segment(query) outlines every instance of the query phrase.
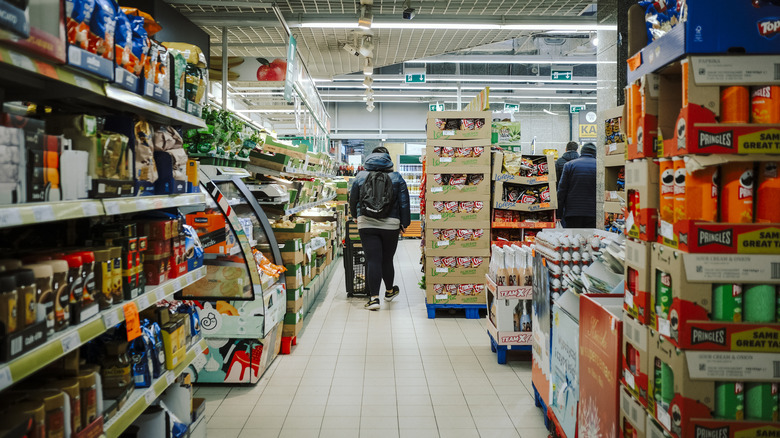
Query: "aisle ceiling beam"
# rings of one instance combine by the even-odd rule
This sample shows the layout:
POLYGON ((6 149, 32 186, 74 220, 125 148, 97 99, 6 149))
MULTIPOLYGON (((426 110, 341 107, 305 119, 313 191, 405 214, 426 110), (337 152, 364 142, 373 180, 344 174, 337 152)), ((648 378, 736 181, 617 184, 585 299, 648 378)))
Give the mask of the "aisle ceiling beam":
MULTIPOLYGON (((600 25, 593 16, 564 16, 560 17, 540 16, 517 17, 513 16, 472 16, 451 14, 447 15, 417 15, 414 20, 403 20, 396 14, 375 14, 371 29, 439 29, 478 30, 533 30, 546 31, 550 30, 569 31, 595 31, 601 29, 615 29, 614 25, 600 25)), ((245 12, 194 12, 186 14, 191 21, 202 26, 239 26, 272 27, 281 26, 274 13, 257 13, 245 12)), ((358 29, 355 14, 286 14, 285 19, 290 28, 329 28, 358 29)))
POLYGON ((530 65, 539 64, 554 64, 573 65, 598 64, 596 56, 560 56, 538 55, 441 55, 409 61, 405 63, 416 63, 433 64, 437 63, 460 64, 526 64, 530 65))
MULTIPOLYGON (((523 76, 521 75, 426 75, 426 82, 475 82, 490 85, 495 82, 504 83, 556 83, 563 85, 562 81, 554 81, 548 77, 528 75, 523 76)), ((346 83, 354 81, 362 82, 365 76, 352 74, 350 75, 341 75, 331 79, 316 79, 315 81, 318 85, 330 82, 337 82, 346 83)), ((406 79, 404 75, 380 74, 374 74, 373 78, 375 82, 383 81, 392 82, 398 81, 402 82, 406 79)), ((577 83, 591 83, 595 84, 597 80, 595 76, 585 77, 579 77, 575 76, 571 81, 566 81, 565 85, 577 83)))

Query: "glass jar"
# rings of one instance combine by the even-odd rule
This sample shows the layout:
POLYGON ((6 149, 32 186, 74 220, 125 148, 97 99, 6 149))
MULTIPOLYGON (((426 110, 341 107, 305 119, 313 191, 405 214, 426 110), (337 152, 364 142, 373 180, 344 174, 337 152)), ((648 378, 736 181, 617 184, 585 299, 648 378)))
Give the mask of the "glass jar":
POLYGON ((35 275, 33 271, 29 269, 14 269, 11 273, 15 274, 16 280, 18 297, 17 302, 17 329, 21 330, 35 323, 37 314, 36 281, 35 275))
POLYGON ((97 418, 97 374, 95 371, 88 371, 82 370, 79 374, 78 378, 79 384, 81 403, 81 421, 85 428, 97 418))
POLYGON ((23 269, 28 269, 32 270, 35 276, 36 288, 36 301, 37 305, 36 318, 37 321, 46 321, 48 336, 52 336, 54 332, 54 304, 53 281, 53 270, 51 266, 43 264, 32 264, 28 265, 23 265, 23 269))
POLYGON ((52 288, 54 296, 54 327, 55 331, 61 331, 69 326, 70 318, 70 298, 68 288, 68 276, 69 266, 67 261, 63 260, 49 260, 41 263, 51 266, 53 271, 52 282, 52 288))
POLYGON ((10 272, 0 273, 0 324, 5 334, 16 332, 17 326, 17 306, 18 294, 16 282, 16 275, 10 272))
POLYGON ((68 264, 68 272, 67 276, 70 313, 71 317, 70 322, 75 325, 81 323, 81 312, 83 296, 84 286, 82 275, 82 260, 80 256, 73 254, 69 254, 62 257, 68 264))
POLYGON ((112 281, 113 283, 112 271, 113 263, 111 257, 110 249, 106 248, 102 248, 94 251, 95 263, 95 289, 99 305, 101 309, 105 309, 109 307, 113 304, 112 281))
POLYGON ((82 420, 81 407, 82 406, 81 399, 80 385, 78 379, 65 379, 52 382, 52 386, 62 391, 68 395, 70 404, 70 419, 71 433, 74 434, 81 430, 83 426, 82 420))

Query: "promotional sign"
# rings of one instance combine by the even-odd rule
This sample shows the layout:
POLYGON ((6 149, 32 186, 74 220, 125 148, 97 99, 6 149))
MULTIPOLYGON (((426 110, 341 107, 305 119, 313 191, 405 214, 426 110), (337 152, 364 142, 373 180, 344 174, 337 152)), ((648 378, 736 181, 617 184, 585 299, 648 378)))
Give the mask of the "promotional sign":
POLYGON ((287 50, 287 57, 288 61, 287 66, 287 73, 285 77, 284 97, 287 102, 291 102, 294 82, 296 77, 297 69, 296 63, 297 51, 297 43, 295 37, 290 34, 287 50))
POLYGON ((589 110, 579 112, 579 143, 596 141, 598 136, 597 123, 597 116, 595 111, 589 110))
POLYGON ((285 81, 286 77, 291 75, 287 75, 288 62, 283 58, 264 58, 260 57, 256 58, 249 57, 245 57, 239 65, 230 68, 229 70, 238 74, 237 81, 243 81, 278 82, 285 81))

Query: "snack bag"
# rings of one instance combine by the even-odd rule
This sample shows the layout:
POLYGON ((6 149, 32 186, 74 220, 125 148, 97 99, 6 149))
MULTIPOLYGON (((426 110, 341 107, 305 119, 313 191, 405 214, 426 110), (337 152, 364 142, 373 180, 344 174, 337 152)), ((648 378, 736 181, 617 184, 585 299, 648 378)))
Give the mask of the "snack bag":
POLYGON ((144 181, 152 183, 156 181, 158 177, 156 166, 153 155, 152 136, 152 129, 148 122, 141 120, 136 123, 134 127, 135 141, 134 157, 135 161, 135 178, 140 181, 144 181))
POLYGON ((148 55, 150 45, 150 41, 144 27, 144 21, 142 17, 134 16, 128 16, 132 32, 132 39, 131 50, 133 55, 137 60, 133 72, 135 75, 140 77, 144 69, 148 67, 149 60, 148 55))
POLYGON ((136 75, 136 65, 139 61, 133 52, 133 36, 132 25, 129 18, 124 13, 118 12, 116 19, 115 50, 115 60, 117 65, 136 75))
POLYGON ((109 60, 114 60, 114 45, 116 22, 116 12, 112 0, 95 0, 95 7, 89 22, 90 30, 88 45, 88 51, 109 60))
POLYGON ((90 22, 95 6, 95 0, 67 0, 65 4, 66 6, 67 35, 68 43, 81 48, 87 51, 89 44, 90 22))

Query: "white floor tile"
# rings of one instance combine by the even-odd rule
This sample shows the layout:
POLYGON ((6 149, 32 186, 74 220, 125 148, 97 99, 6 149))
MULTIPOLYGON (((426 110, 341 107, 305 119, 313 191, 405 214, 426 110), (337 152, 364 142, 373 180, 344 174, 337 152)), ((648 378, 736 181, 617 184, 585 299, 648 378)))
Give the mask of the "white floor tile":
POLYGON ((291 355, 279 356, 256 387, 197 386, 197 397, 206 397, 209 435, 221 438, 310 437, 369 438, 505 438, 547 438, 544 420, 529 391, 531 369, 530 362, 511 361, 506 365, 499 365, 490 351, 483 320, 467 320, 456 314, 453 318, 443 313, 433 320, 427 318, 423 293, 417 285, 421 275, 419 267, 419 240, 400 241, 395 263, 397 283, 403 293, 393 303, 384 303, 378 312, 364 311, 364 297, 346 298, 343 268, 335 271, 327 290, 318 297, 312 312, 306 318, 304 331, 291 355))

